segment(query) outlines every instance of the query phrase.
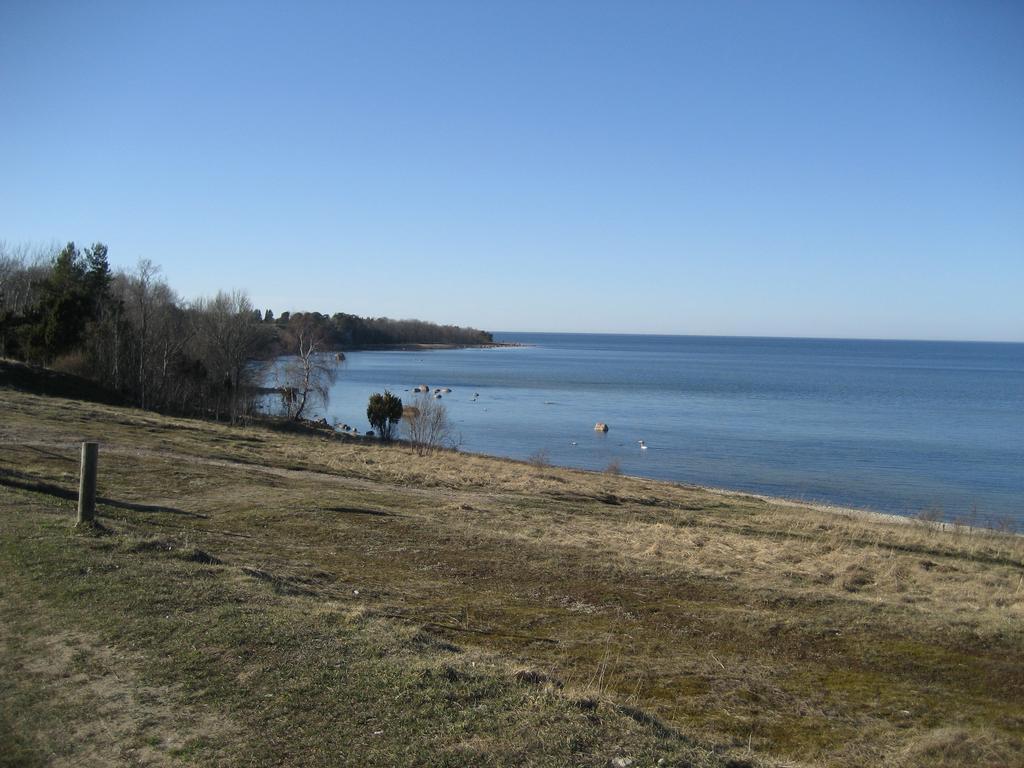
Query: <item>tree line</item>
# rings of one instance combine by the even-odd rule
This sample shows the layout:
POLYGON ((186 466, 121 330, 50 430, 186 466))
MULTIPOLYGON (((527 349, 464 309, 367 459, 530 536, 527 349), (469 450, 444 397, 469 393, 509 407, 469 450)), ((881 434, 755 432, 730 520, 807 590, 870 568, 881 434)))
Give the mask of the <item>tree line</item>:
POLYGON ((0 356, 47 366, 88 378, 120 394, 125 400, 144 408, 184 415, 237 421, 253 413, 265 390, 260 386, 266 373, 263 362, 280 355, 293 355, 299 360, 297 381, 281 384, 304 400, 316 386, 320 354, 330 351, 380 345, 416 343, 476 344, 491 342, 490 334, 472 329, 382 318, 368 319, 342 313, 286 312, 276 319, 270 310, 258 310, 243 291, 218 291, 214 296, 185 301, 163 278, 157 265, 142 259, 133 270, 112 270, 106 245, 99 243, 80 249, 72 241, 63 247, 8 247, 0 242, 0 356))
MULTIPOLYGON (((285 312, 275 321, 283 328, 287 328, 291 322, 302 318, 315 323, 324 329, 326 345, 331 349, 341 350, 412 344, 465 345, 469 346, 494 343, 492 333, 472 328, 438 324, 412 319, 398 320, 385 317, 367 318, 339 312, 329 316, 318 313, 295 313, 285 312)), ((273 321, 273 315, 268 313, 264 320, 273 321)))

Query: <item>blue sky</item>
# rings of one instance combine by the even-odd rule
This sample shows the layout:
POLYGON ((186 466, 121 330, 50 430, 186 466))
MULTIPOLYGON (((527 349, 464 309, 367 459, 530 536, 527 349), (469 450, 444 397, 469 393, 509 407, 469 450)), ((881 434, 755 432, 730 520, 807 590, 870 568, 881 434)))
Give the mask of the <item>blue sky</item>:
POLYGON ((103 240, 117 266, 151 258, 185 297, 244 287, 259 306, 431 319, 493 329, 767 335, 1024 340, 1024 5, 1018 2, 692 2, 138 3, 7 1, 0 3, 0 234, 6 243, 103 240))

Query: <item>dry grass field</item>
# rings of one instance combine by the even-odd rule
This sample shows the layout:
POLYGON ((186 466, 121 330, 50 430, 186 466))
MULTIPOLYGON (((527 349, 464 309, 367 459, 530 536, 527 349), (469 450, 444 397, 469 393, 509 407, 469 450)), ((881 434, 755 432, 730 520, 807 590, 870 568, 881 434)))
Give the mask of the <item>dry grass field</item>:
POLYGON ((877 517, 639 479, 449 453, 420 457, 406 448, 168 418, 141 411, 0 389, 0 733, 2 765, 374 765, 1024 766, 1024 537, 877 517), (100 440, 100 531, 76 531, 73 524, 78 442, 100 440))

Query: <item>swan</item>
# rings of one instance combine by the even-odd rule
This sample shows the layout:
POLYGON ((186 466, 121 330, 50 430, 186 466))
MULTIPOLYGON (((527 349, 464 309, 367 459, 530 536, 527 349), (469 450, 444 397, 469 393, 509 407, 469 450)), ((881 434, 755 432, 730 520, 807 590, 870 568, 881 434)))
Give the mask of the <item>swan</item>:
POLYGON ((644 440, 639 440, 637 441, 639 445, 641 450, 647 450, 647 445, 646 445, 644 440))

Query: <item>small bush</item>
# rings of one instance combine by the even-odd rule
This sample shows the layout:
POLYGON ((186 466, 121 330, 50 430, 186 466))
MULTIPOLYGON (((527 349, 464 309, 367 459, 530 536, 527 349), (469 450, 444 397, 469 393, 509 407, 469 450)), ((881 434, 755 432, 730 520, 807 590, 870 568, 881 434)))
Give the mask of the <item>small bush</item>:
POLYGON ((942 522, 945 517, 941 509, 936 507, 929 507, 921 510, 916 516, 917 520, 924 523, 931 524, 942 522))
POLYGON ((403 417, 403 403, 399 398, 386 389, 383 394, 375 392, 369 399, 366 414, 370 425, 376 430, 383 442, 390 442, 395 427, 403 417))
POLYGON ((422 394, 415 400, 415 405, 402 412, 402 423, 410 443, 420 455, 428 454, 439 448, 454 448, 456 445, 446 407, 438 400, 433 398, 428 394, 422 394))
POLYGON ((529 456, 527 460, 530 465, 539 468, 545 468, 550 466, 550 459, 548 451, 545 449, 539 449, 529 456))

